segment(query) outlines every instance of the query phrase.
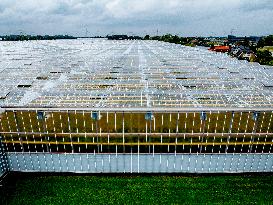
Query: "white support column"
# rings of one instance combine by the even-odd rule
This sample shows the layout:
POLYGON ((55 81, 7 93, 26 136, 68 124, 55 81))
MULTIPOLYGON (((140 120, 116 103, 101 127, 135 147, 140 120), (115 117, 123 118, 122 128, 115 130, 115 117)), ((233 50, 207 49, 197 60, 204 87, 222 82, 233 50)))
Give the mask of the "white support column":
MULTIPOLYGON (((6 140, 1 136, 1 133, 0 135, 0 178, 4 173, 5 175, 5 172, 9 171, 9 164, 8 159, 6 154, 7 148, 6 150, 3 143, 2 145, 2 141, 6 140)), ((2 126, 2 121, 1 117, 2 117, 5 111, 6 110, 4 110, 0 108, 0 128, 4 126, 2 126)), ((3 131, 1 128, 0 131, 3 131)))
POLYGON ((2 143, 2 138, 0 134, 0 177, 8 171, 9 171, 9 167, 7 157, 4 146, 2 143))

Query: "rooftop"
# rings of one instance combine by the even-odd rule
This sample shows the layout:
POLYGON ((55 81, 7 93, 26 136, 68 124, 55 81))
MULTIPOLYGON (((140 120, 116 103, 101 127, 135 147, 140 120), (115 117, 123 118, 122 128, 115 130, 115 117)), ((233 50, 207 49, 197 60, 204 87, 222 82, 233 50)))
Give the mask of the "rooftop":
POLYGON ((18 42, 0 42, 1 53, 0 68, 0 107, 5 108, 21 107, 26 108, 72 108, 113 109, 132 109, 157 110, 172 109, 176 110, 191 109, 239 109, 243 108, 250 109, 268 109, 273 108, 273 68, 261 66, 256 63, 250 63, 231 58, 226 54, 210 52, 202 48, 195 48, 155 41, 112 41, 104 39, 81 39, 77 40, 36 41, 18 42))

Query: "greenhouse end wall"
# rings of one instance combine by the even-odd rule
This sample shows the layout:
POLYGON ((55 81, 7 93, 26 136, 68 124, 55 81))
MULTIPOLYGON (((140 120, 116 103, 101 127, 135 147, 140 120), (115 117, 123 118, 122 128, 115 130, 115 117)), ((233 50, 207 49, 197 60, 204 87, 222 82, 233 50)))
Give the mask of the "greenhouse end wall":
POLYGON ((5 148, 7 159, 3 160, 8 164, 11 171, 64 172, 105 173, 202 173, 241 172, 273 172, 273 157, 272 153, 273 135, 272 111, 207 111, 145 111, 141 112, 131 111, 99 111, 89 110, 25 109, 17 110, 8 109, 1 115, 0 128, 0 133, 2 137, 2 147, 5 148))

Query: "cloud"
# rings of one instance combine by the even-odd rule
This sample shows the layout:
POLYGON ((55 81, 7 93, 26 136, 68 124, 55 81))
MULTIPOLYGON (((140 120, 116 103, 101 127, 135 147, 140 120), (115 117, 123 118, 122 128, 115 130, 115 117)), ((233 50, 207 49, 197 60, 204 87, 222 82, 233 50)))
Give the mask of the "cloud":
POLYGON ((273 4, 272 0, 256 0, 248 1, 244 0, 241 4, 240 8, 244 11, 255 11, 272 10, 273 8, 273 4))
POLYGON ((158 28, 160 32, 179 33, 185 35, 207 35, 215 33, 215 35, 226 34, 235 27, 239 35, 265 34, 273 31, 268 19, 273 19, 273 1, 271 0, 200 0, 90 0, 0 0, 0 33, 15 33, 19 30, 23 30, 27 33, 46 33, 50 34, 63 33, 67 33, 75 35, 82 35, 87 27, 91 34, 98 32, 101 34, 105 34, 113 32, 119 33, 132 32, 139 34, 147 32, 155 32, 158 28))

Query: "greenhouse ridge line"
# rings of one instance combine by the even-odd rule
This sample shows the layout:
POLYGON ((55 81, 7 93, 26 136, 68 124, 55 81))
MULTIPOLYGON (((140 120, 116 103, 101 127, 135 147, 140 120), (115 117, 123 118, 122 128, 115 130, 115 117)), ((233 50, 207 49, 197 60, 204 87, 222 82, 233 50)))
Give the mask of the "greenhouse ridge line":
POLYGON ((69 136, 74 137, 83 137, 81 136, 91 137, 98 136, 103 138, 104 137, 108 137, 108 136, 120 138, 118 137, 123 136, 143 136, 162 137, 164 136, 176 138, 191 137, 199 137, 203 135, 203 136, 210 137, 210 136, 215 137, 236 137, 240 138, 249 136, 249 137, 253 136, 266 137, 269 135, 273 135, 273 133, 221 133, 210 132, 196 133, 198 132, 192 133, 183 133, 179 132, 167 133, 154 132, 148 133, 116 133, 118 132, 112 133, 105 132, 93 133, 80 133, 76 132, 72 133, 59 133, 39 132, 0 132, 0 134, 16 134, 24 136, 24 135, 28 135, 37 136, 37 138, 41 138, 41 136, 47 136, 54 135, 58 138, 59 137, 69 136))
POLYGON ((53 107, 49 108, 41 107, 2 107, 2 109, 0 109, 0 112, 9 111, 51 111, 56 112, 63 111, 61 112, 68 111, 81 111, 108 112, 151 112, 168 112, 166 113, 173 112, 203 112, 201 111, 208 112, 233 112, 231 111, 238 112, 268 112, 273 111, 273 107, 267 107, 261 108, 263 107, 255 108, 243 108, 233 107, 235 108, 227 107, 223 107, 211 108, 207 107, 201 108, 194 107, 180 108, 151 108, 153 107, 145 108, 100 108, 102 107, 94 108, 86 108, 70 107, 66 108, 60 107, 53 107))
POLYGON ((209 146, 213 146, 222 145, 227 146, 238 145, 236 146, 245 145, 273 145, 273 142, 228 142, 230 143, 224 142, 192 142, 176 143, 172 143, 166 142, 168 143, 152 142, 147 143, 143 142, 129 142, 131 143, 113 142, 109 143, 103 142, 94 143, 90 142, 56 142, 52 141, 48 142, 44 141, 43 142, 39 141, 34 142, 32 141, 4 141, 4 143, 11 144, 34 144, 59 145, 90 145, 117 146, 153 146, 151 145, 160 146, 209 146))

